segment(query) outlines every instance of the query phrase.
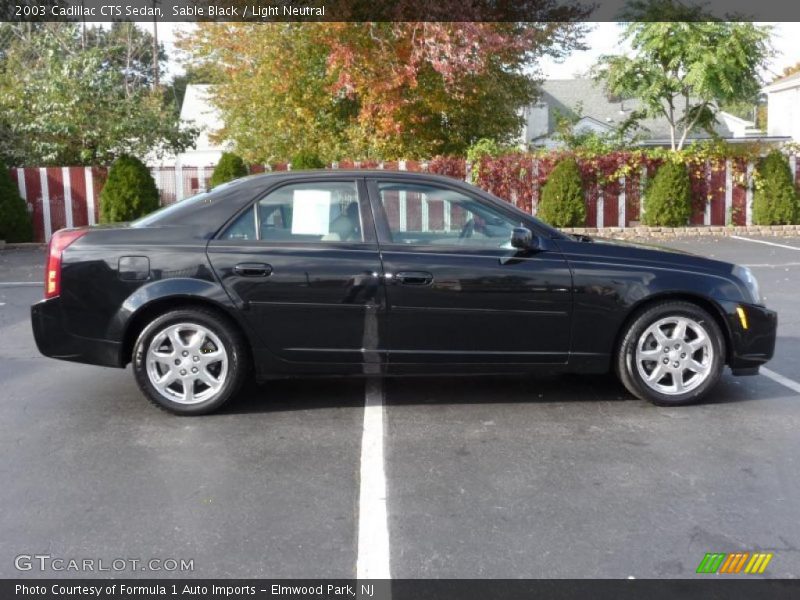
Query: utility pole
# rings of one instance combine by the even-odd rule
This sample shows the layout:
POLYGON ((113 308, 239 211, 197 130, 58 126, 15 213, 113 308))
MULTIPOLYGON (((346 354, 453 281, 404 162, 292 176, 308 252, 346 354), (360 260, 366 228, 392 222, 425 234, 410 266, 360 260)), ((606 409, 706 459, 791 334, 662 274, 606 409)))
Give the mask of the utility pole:
POLYGON ((81 46, 84 51, 86 47, 86 22, 85 11, 84 0, 81 0, 81 15, 82 25, 81 46))
MULTIPOLYGON (((152 53, 154 90, 159 89, 159 50, 157 26, 157 17, 154 9, 153 26, 153 40, 152 53)), ((153 7, 155 10, 158 0, 153 0, 153 7)))

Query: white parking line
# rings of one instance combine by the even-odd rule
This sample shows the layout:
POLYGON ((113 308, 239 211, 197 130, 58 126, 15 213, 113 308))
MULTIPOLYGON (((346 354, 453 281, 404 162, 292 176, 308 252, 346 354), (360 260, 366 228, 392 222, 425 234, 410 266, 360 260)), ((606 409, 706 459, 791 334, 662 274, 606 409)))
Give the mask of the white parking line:
POLYGON ((790 262, 788 263, 773 264, 765 263, 754 263, 756 264, 746 263, 741 265, 752 268, 784 268, 800 266, 800 262, 790 262))
POLYGON ((775 243, 762 240, 757 240, 739 236, 733 235, 732 234, 731 238, 743 241, 746 241, 754 243, 758 243, 791 250, 800 251, 800 247, 783 244, 775 243))
POLYGON ((0 287, 14 287, 35 286, 39 287, 44 285, 40 282, 0 282, 0 287))
POLYGON ((360 492, 358 526, 358 543, 356 569, 356 579, 390 579, 390 569, 389 536, 386 503, 386 481, 384 465, 383 402, 383 392, 381 378, 370 378, 366 384, 360 479, 360 492))
POLYGON ((800 383, 794 381, 788 378, 762 366, 760 372, 774 381, 800 394, 800 383))

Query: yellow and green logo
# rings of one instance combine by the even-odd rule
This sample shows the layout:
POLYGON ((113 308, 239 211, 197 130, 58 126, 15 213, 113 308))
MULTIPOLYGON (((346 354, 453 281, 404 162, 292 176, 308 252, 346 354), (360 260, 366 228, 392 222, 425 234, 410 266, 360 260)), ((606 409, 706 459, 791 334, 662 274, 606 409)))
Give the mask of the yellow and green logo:
POLYGON ((712 574, 716 573, 725 574, 760 574, 765 572, 767 566, 773 557, 773 553, 755 553, 741 552, 739 553, 706 553, 703 559, 697 568, 696 573, 707 574, 712 574))

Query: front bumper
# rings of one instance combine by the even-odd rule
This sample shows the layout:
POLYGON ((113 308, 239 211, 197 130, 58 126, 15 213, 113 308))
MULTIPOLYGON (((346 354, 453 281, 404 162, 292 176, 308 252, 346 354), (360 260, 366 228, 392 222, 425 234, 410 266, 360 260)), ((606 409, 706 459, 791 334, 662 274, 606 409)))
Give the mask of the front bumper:
POLYGON ((58 297, 38 302, 31 307, 31 317, 33 333, 38 349, 43 355, 53 358, 64 360, 111 367, 122 367, 121 360, 121 343, 113 341, 81 337, 68 332, 64 325, 60 302, 58 297))
POLYGON ((729 303, 725 306, 732 343, 728 353, 728 363, 734 375, 752 375, 758 373, 758 367, 767 362, 773 357, 777 333, 777 313, 762 306, 739 303, 729 303), (746 328, 736 309, 741 308, 745 314, 746 328))

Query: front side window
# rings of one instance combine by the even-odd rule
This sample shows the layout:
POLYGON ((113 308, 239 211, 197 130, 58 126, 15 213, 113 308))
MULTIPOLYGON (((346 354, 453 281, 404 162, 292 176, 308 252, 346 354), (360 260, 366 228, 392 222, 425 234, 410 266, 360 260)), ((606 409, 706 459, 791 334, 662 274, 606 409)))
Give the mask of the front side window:
POLYGON ((388 182, 379 182, 378 186, 379 196, 389 227, 392 243, 491 248, 509 248, 512 229, 520 226, 520 222, 509 217, 493 208, 457 191, 438 186, 388 182))
POLYGON ((287 185, 271 192, 238 218, 223 235, 223 239, 274 242, 363 242, 363 230, 357 188, 355 182, 326 182, 287 185))

